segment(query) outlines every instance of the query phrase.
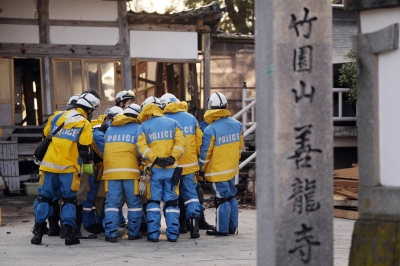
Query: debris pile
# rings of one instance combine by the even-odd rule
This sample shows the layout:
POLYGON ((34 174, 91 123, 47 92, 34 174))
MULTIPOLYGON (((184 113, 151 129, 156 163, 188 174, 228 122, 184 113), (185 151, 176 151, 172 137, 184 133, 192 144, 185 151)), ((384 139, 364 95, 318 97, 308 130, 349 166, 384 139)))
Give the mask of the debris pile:
POLYGON ((359 176, 359 169, 357 164, 353 164, 353 167, 349 168, 341 169, 334 170, 333 178, 334 180, 334 192, 333 196, 334 204, 334 217, 344 218, 349 219, 358 219, 358 198, 359 176))

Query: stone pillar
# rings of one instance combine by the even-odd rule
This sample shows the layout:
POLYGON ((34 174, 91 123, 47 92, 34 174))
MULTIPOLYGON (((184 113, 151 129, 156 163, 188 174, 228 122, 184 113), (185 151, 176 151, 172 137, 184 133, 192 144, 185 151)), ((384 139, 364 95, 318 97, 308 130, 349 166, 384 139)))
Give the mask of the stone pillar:
POLYGON ((257 227, 258 265, 333 265, 333 177, 332 134, 333 130, 332 113, 332 19, 331 0, 308 0, 304 1, 286 0, 270 1, 255 1, 256 23, 257 127, 256 139, 257 145, 257 200, 258 210, 257 227))
POLYGON ((398 90, 400 79, 397 71, 400 66, 399 35, 400 9, 400 1, 392 1, 352 0, 345 2, 345 9, 359 12, 359 25, 362 32, 353 38, 353 48, 357 55, 358 79, 357 88, 358 97, 357 101, 358 111, 357 117, 358 127, 358 154, 360 177, 359 181, 358 202, 359 219, 356 221, 353 233, 349 265, 400 265, 400 233, 400 209, 397 204, 400 200, 400 186, 398 157, 397 152, 400 147, 400 141, 397 136, 400 127, 394 114, 398 114, 400 110, 398 103, 398 90))

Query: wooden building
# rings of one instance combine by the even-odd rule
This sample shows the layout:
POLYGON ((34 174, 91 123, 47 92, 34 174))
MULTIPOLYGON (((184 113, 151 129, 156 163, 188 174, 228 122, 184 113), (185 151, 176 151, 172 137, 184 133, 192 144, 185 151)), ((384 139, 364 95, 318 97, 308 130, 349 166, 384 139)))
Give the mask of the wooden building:
POLYGON ((199 108, 208 97, 210 80, 209 71, 211 34, 217 30, 223 11, 216 3, 197 9, 171 14, 164 14, 128 11, 126 0, 0 0, 0 113, 0 125, 3 135, 0 140, 14 140, 18 142, 18 154, 20 160, 30 159, 34 148, 40 140, 44 122, 56 110, 63 109, 71 96, 87 90, 97 90, 101 96, 101 105, 95 116, 101 114, 109 107, 114 105, 115 95, 121 90, 132 89, 136 92, 138 105, 150 95, 160 96, 168 91, 189 102, 191 112, 200 115, 199 108), (200 97, 199 83, 205 90, 205 97, 200 97), (203 73, 201 81, 197 75, 198 69, 203 73))

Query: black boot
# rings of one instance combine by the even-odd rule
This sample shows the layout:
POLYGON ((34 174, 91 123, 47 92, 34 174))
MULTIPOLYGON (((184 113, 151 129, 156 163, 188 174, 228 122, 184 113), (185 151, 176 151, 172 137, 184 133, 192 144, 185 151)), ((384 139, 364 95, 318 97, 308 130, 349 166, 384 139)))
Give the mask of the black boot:
POLYGON ((45 226, 46 228, 46 223, 44 222, 40 223, 35 223, 34 230, 34 235, 32 239, 31 238, 31 243, 33 244, 40 245, 42 241, 42 239, 44 232, 43 233, 45 226))
MULTIPOLYGON (((47 234, 49 229, 48 230, 47 224, 48 223, 44 222, 45 225, 43 229, 43 234, 47 234)), ((36 228, 36 224, 35 224, 32 230, 32 233, 35 234, 36 228)))
POLYGON ((208 235, 219 236, 226 236, 230 235, 228 233, 224 233, 213 230, 208 230, 210 231, 206 231, 207 236, 208 235))
POLYGON ((90 226, 86 227, 83 228, 88 232, 92 234, 99 234, 101 233, 100 229, 97 224, 91 224, 90 226))
POLYGON ((65 225, 65 245, 71 245, 80 244, 80 240, 75 237, 75 228, 74 228, 70 225, 65 225))
POLYGON ((191 238, 198 238, 200 237, 199 230, 199 222, 198 218, 192 218, 190 219, 191 225, 190 232, 191 238))
POLYGON ((147 234, 147 220, 146 216, 147 210, 146 212, 147 207, 147 203, 143 203, 142 212, 141 224, 140 225, 139 232, 143 234, 147 234))
POLYGON ((61 222, 60 233, 60 237, 61 239, 65 239, 66 234, 65 231, 65 225, 62 224, 62 220, 61 222))
POLYGON ((206 219, 205 221, 205 216, 203 211, 202 211, 199 218, 199 229, 204 230, 214 230, 214 226, 207 223, 206 219))
POLYGON ((76 224, 77 226, 76 231, 76 235, 80 236, 82 235, 81 232, 82 219, 83 209, 83 204, 82 206, 81 204, 76 206, 76 224))
POLYGON ((180 225, 179 232, 183 234, 188 232, 187 222, 186 215, 186 209, 184 203, 184 201, 182 197, 179 197, 178 201, 178 205, 180 209, 179 224, 180 225))
MULTIPOLYGON (((199 229, 204 230, 214 230, 214 226, 211 225, 206 222, 205 218, 204 211, 202 211, 200 212, 199 223, 199 229)), ((202 186, 198 186, 197 185, 196 190, 199 200, 200 204, 203 205, 204 201, 204 193, 202 188, 200 187, 202 186)))
POLYGON ((54 210, 54 214, 52 216, 48 217, 49 225, 48 236, 59 236, 60 234, 60 228, 59 224, 60 216, 60 207, 58 201, 53 201, 52 204, 54 210))

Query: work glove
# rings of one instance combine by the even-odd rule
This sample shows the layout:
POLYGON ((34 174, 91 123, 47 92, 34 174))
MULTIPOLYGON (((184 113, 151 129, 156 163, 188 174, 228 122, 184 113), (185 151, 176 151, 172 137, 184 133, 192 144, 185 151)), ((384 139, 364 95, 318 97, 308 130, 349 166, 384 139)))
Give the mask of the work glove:
POLYGON ((150 166, 146 166, 144 169, 142 177, 142 181, 145 182, 149 182, 151 178, 151 168, 150 166))
POLYGON ((139 193, 141 196, 145 196, 146 194, 146 183, 142 181, 140 181, 139 184, 139 193))
POLYGON ((106 132, 108 128, 109 127, 107 123, 103 123, 100 127, 100 129, 103 133, 107 133, 106 132))
POLYGON ((170 155, 167 159, 166 157, 167 162, 167 166, 171 166, 174 165, 175 161, 175 158, 171 156, 170 155))
POLYGON ((164 167, 168 166, 168 158, 162 157, 161 158, 157 157, 155 161, 153 162, 157 165, 163 168, 166 168, 164 167))

